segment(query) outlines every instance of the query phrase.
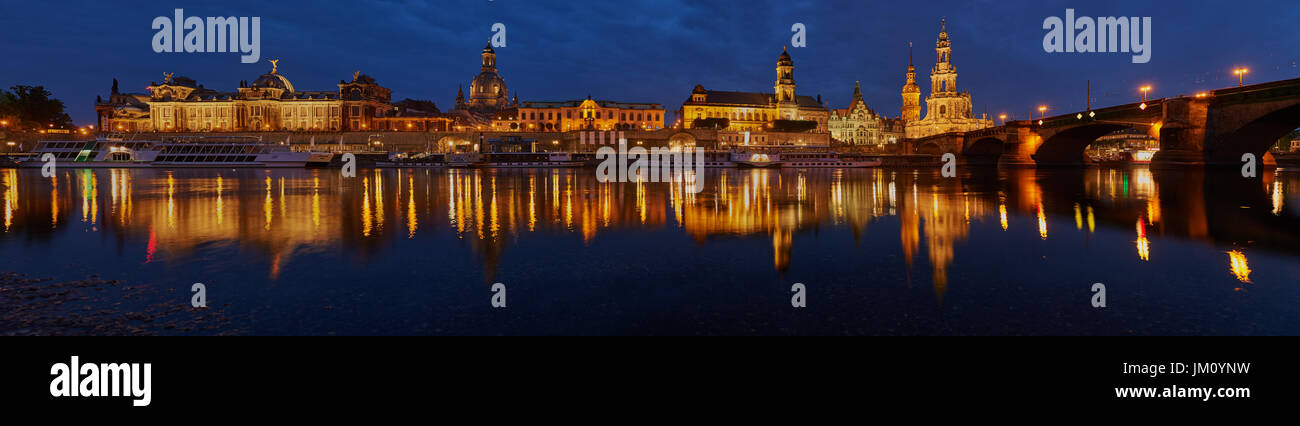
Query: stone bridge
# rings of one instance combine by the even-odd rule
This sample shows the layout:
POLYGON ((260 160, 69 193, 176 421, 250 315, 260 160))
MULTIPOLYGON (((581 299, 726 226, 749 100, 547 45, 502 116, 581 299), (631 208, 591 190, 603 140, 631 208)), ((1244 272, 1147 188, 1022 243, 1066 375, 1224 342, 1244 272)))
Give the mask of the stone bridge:
POLYGON ((1243 154, 1251 153, 1264 162, 1267 149, 1292 130, 1300 127, 1300 78, 1212 91, 1190 96, 1167 98, 1049 117, 1039 120, 1011 121, 1003 125, 971 132, 942 134, 904 142, 904 152, 939 155, 953 152, 962 164, 1017 166, 1080 166, 1088 164, 1083 150, 1099 137, 1124 129, 1136 129, 1146 133, 1159 141, 1161 149, 1152 160, 1152 167, 1189 166, 1241 166, 1243 154))

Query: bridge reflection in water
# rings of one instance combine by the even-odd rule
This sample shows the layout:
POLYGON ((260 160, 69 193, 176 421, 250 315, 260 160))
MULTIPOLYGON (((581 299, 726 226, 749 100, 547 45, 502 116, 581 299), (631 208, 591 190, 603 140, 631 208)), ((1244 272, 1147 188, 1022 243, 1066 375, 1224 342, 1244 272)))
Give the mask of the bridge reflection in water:
MULTIPOLYGON (((968 255, 974 264, 1007 253, 1040 252, 1045 259, 1087 249, 1119 254, 1139 262, 1157 262, 1162 246, 1178 242, 1177 255, 1196 262, 1210 251, 1243 289, 1262 272, 1248 257, 1260 252, 1283 258, 1292 270, 1300 253, 1300 219, 1297 215, 1300 174, 1281 172, 1250 180, 1198 170, 1094 169, 1072 170, 990 170, 944 179, 934 170, 708 170, 704 192, 692 195, 679 184, 599 183, 590 170, 361 170, 355 178, 343 179, 336 170, 59 170, 55 179, 42 178, 36 170, 0 170, 4 209, 2 246, 6 253, 73 253, 77 256, 116 259, 96 267, 113 269, 115 262, 142 264, 187 259, 243 269, 250 281, 276 281, 293 261, 352 264, 362 274, 375 259, 394 258, 457 262, 465 250, 477 260, 482 282, 493 282, 501 271, 536 255, 561 253, 573 261, 553 268, 581 269, 605 255, 601 236, 608 234, 624 248, 649 260, 666 255, 680 263, 690 253, 702 253, 704 266, 747 276, 760 273, 747 254, 729 258, 728 249, 747 252, 770 245, 768 275, 778 279, 830 267, 822 262, 862 262, 874 269, 833 280, 889 285, 927 283, 941 303, 950 286, 963 284, 949 274, 956 260, 968 255), (1098 232, 1129 235, 1124 246, 1103 243, 1098 232), (229 248, 227 260, 203 256, 214 246, 229 248), (397 241, 429 240, 414 249, 397 241), (672 235, 690 237, 684 248, 672 235), (849 244, 825 242, 838 236, 849 244), (634 246, 651 239, 643 252, 634 246), (1012 236, 1034 234, 1032 241, 1012 236), (22 251, 34 246, 52 250, 22 251)), ((68 259, 48 260, 35 256, 23 262, 11 257, 3 266, 31 274, 52 274, 68 259)), ((963 273, 976 283, 991 276, 1010 282, 1038 280, 1002 263, 996 271, 963 273)), ((1181 260, 1165 258, 1167 267, 1181 260)))

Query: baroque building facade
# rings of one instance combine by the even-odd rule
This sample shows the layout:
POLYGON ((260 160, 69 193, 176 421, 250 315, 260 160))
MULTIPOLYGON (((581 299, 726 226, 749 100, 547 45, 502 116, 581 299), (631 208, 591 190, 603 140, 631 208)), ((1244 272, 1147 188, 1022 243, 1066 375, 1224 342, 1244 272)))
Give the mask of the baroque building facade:
POLYGON ((552 101, 527 101, 519 104, 515 109, 514 126, 510 126, 510 130, 552 132, 558 132, 584 130, 658 130, 664 127, 664 109, 661 104, 647 103, 633 103, 604 100, 594 100, 589 97, 584 100, 552 101))
MULTIPOLYGON (((936 63, 931 72, 931 93, 926 99, 926 118, 907 122, 906 133, 907 138, 916 139, 944 133, 972 131, 994 126, 992 120, 972 117, 972 103, 970 93, 957 90, 956 80, 958 75, 951 56, 952 51, 945 21, 941 21, 941 29, 936 46, 936 63)), ((904 85, 904 118, 907 119, 908 97, 908 86, 904 85)), ((909 82, 914 86, 914 72, 909 64, 909 82)))
POLYGON ((793 74, 794 65, 789 53, 783 50, 777 61, 777 76, 773 93, 706 90, 702 85, 696 85, 689 98, 683 103, 678 115, 684 128, 693 128, 695 120, 722 118, 729 120, 727 130, 759 132, 771 129, 773 123, 779 120, 806 121, 815 123, 814 132, 824 133, 828 131, 829 111, 819 98, 796 94, 796 86, 793 74))
POLYGON ((884 117, 877 115, 863 100, 859 83, 855 83, 854 91, 849 108, 832 110, 827 125, 832 138, 841 143, 853 145, 877 145, 889 143, 882 131, 884 117))
POLYGON ((207 88, 193 79, 164 72, 163 83, 150 83, 147 94, 120 93, 115 79, 108 101, 98 98, 95 106, 99 127, 107 131, 142 132, 209 132, 430 130, 445 126, 449 119, 432 114, 420 116, 400 115, 401 109, 391 104, 391 91, 379 85, 375 79, 358 71, 353 74, 351 81, 341 80, 333 91, 302 91, 297 89, 288 78, 278 72, 278 60, 271 60, 272 69, 251 82, 241 81, 235 91, 219 91, 207 88))

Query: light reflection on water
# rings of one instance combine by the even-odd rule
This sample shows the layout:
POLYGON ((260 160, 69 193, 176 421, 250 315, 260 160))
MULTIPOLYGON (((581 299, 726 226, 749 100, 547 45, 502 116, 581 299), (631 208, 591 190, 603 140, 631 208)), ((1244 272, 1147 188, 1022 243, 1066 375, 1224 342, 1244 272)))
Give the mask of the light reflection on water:
MULTIPOLYGON (((786 283, 736 301, 699 301, 693 289, 630 309, 652 319, 686 306, 694 312, 740 309, 726 303, 780 300, 792 282, 848 286, 825 295, 848 325, 813 324, 795 333, 1111 333, 1144 328, 1144 324, 1104 318, 1102 326, 1072 329, 1056 324, 998 328, 1002 323, 1033 320, 985 313, 974 324, 956 328, 942 311, 964 307, 976 311, 1023 303, 1068 304, 1064 289, 1037 300, 1002 301, 973 291, 1055 286, 1065 282, 1135 281, 1144 297, 1185 303, 1165 306, 1143 299, 1161 321, 1192 315, 1192 307, 1214 302, 1220 288, 1265 292, 1272 301, 1228 305, 1227 328, 1193 327, 1191 333, 1297 333, 1291 321, 1250 322, 1238 313, 1248 307, 1275 311, 1296 301, 1300 219, 1294 210, 1300 174, 1282 172, 1251 181, 1211 172, 1153 172, 1147 169, 1027 170, 981 171, 946 180, 932 170, 874 169, 824 170, 708 170, 704 191, 693 195, 678 183, 599 183, 590 170, 359 170, 357 178, 343 179, 336 170, 108 170, 60 169, 54 178, 42 178, 37 170, 0 171, 4 199, 3 270, 70 279, 89 273, 177 284, 221 278, 242 285, 237 299, 251 312, 268 307, 376 297, 401 308, 384 314, 362 307, 348 320, 312 313, 299 324, 254 327, 268 333, 310 333, 334 329, 367 331, 360 323, 420 315, 428 320, 394 330, 399 333, 490 332, 497 324, 472 300, 479 286, 503 279, 554 288, 574 277, 604 288, 596 292, 617 297, 631 287, 704 280, 690 285, 754 291, 757 282, 786 283), (430 277, 458 289, 453 320, 425 293, 448 289, 402 290, 383 295, 382 289, 430 277), (257 291, 281 286, 325 289, 329 294, 307 302, 257 291), (866 306, 881 310, 880 303, 843 303, 852 296, 870 297, 886 294, 896 304, 871 315, 855 313, 866 306), (922 325, 884 327, 878 319, 921 314, 922 325), (616 269, 642 263, 640 277, 616 269), (920 288, 929 288, 929 304, 915 298, 920 288)), ((609 328, 552 324, 516 325, 503 332, 609 332, 609 328)), ((650 333, 698 330, 670 321, 614 329, 650 333)), ((702 327, 711 332, 743 332, 731 318, 702 327)), ((627 312, 602 311, 585 315, 618 324, 627 312)), ((552 306, 521 314, 541 317, 580 308, 552 306)), ((773 312, 769 327, 792 314, 773 312)), ((1144 332, 1182 332, 1174 328, 1152 327, 1144 332)), ((776 328, 745 329, 770 334, 776 328)))

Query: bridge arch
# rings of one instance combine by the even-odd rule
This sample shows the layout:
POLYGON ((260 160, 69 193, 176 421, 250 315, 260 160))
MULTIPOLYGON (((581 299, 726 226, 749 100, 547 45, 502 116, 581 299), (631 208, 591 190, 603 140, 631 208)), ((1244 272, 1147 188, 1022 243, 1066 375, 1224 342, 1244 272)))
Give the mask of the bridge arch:
POLYGON ((690 133, 684 132, 680 132, 671 136, 668 140, 670 146, 691 147, 695 146, 697 142, 695 136, 690 133))
POLYGON ((988 136, 979 138, 968 144, 964 150, 964 158, 967 165, 997 165, 999 159, 1004 152, 1005 148, 1005 141, 993 136, 988 136))
POLYGON ((438 139, 436 149, 444 151, 451 151, 454 146, 468 143, 470 140, 463 135, 449 135, 438 139))
POLYGON ((1146 132, 1148 127, 1131 124, 1119 123, 1089 122, 1090 123, 1062 129, 1047 135, 1043 135, 1043 141, 1032 156, 1038 165, 1049 166, 1057 165, 1068 166, 1080 166, 1088 163, 1084 153, 1087 147, 1103 136, 1119 131, 1129 129, 1138 129, 1146 132))
POLYGON ((1229 106, 1222 113, 1225 117, 1210 117, 1215 121, 1229 127, 1215 132, 1217 136, 1207 140, 1204 148, 1207 164, 1240 164, 1243 153, 1252 153, 1261 159, 1270 147, 1290 132, 1300 127, 1300 100, 1286 102, 1255 105, 1229 106))
POLYGON ((921 144, 915 149, 915 153, 919 155, 933 155, 937 156, 943 154, 944 152, 942 148, 938 143, 934 142, 926 142, 921 144))

